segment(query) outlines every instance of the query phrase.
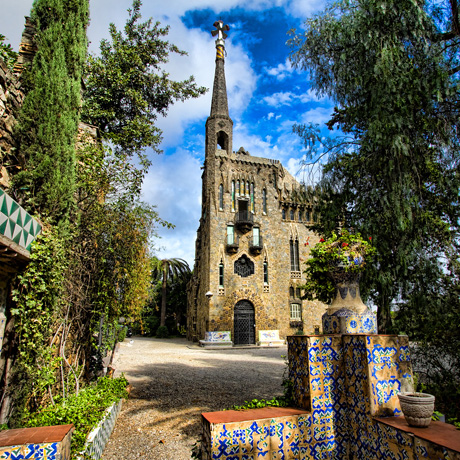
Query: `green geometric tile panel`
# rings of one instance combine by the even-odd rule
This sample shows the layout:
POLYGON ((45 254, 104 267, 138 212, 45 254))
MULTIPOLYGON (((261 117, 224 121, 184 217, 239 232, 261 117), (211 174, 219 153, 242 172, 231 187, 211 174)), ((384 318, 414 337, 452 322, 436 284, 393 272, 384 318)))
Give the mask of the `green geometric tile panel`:
POLYGON ((20 246, 29 251, 32 243, 40 232, 42 228, 40 224, 15 201, 8 195, 4 191, 0 189, 0 234, 10 239, 20 246))

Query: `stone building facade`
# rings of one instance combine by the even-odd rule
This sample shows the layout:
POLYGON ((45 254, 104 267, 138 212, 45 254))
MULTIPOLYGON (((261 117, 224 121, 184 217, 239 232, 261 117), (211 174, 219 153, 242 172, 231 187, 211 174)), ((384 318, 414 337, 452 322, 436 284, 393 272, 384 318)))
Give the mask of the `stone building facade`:
POLYGON ((304 283, 303 266, 319 237, 310 230, 315 208, 303 196, 302 187, 277 160, 251 156, 243 147, 233 152, 232 137, 233 123, 229 115, 225 80, 224 53, 225 25, 220 21, 214 24, 218 29, 212 33, 219 36, 216 42, 216 65, 210 117, 206 121, 205 160, 202 177, 202 213, 197 234, 194 276, 189 285, 188 300, 188 340, 203 340, 211 332, 230 331, 233 344, 256 344, 262 331, 273 331, 282 339, 299 331, 306 333, 319 333, 321 326, 321 317, 326 308, 322 303, 302 300, 300 286, 304 283))

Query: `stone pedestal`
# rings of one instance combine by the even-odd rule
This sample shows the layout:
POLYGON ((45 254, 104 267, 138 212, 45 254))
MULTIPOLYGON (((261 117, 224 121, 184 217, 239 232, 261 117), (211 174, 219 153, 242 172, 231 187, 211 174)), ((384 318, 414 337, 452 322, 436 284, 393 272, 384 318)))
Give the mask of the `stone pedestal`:
POLYGON ((346 308, 343 308, 330 314, 327 312, 322 316, 323 330, 323 334, 377 334, 377 316, 368 309, 360 314, 346 308))
POLYGON ((336 297, 329 307, 327 311, 322 317, 323 329, 323 334, 377 334, 378 332, 376 315, 362 302, 359 289, 359 274, 353 278, 344 280, 337 282, 336 289, 336 297))

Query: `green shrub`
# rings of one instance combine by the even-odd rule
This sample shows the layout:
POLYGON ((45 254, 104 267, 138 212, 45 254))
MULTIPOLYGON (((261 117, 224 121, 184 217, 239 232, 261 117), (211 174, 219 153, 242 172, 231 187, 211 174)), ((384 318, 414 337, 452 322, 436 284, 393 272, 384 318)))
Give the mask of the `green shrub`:
POLYGON ((125 340, 128 328, 127 326, 121 326, 118 332, 118 337, 117 341, 119 342, 123 342, 125 340))
POLYGON ((165 326, 159 326, 156 332, 156 337, 159 338, 166 338, 169 336, 169 332, 167 327, 165 326))
POLYGON ((100 378, 95 384, 85 387, 77 394, 72 395, 66 399, 60 398, 55 398, 55 405, 50 405, 45 407, 41 407, 38 411, 28 415, 27 419, 23 422, 23 426, 30 427, 61 425, 73 423, 75 427, 72 437, 71 446, 71 450, 72 458, 76 458, 78 453, 82 451, 88 434, 99 422, 102 418, 106 409, 119 400, 128 396, 127 390, 128 382, 124 376, 114 379, 106 377, 100 378))

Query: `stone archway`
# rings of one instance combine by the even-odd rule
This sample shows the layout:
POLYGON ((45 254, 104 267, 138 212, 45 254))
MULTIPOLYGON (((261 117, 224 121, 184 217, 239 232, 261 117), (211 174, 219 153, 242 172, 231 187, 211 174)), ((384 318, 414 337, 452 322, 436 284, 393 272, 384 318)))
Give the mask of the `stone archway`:
POLYGON ((232 292, 232 293, 227 296, 223 308, 223 317, 229 320, 229 325, 228 329, 232 331, 232 340, 234 341, 235 334, 234 323, 234 310, 239 301, 248 301, 253 306, 254 312, 254 324, 256 324, 255 334, 258 329, 263 329, 267 327, 267 315, 264 304, 260 296, 251 289, 247 288, 243 288, 232 292))
POLYGON ((255 344, 255 321, 254 306, 247 300, 239 300, 234 308, 234 330, 233 341, 235 345, 251 345, 255 344))

